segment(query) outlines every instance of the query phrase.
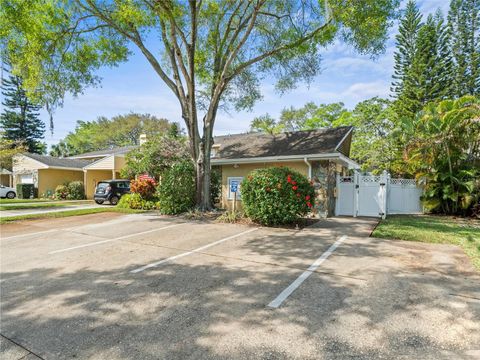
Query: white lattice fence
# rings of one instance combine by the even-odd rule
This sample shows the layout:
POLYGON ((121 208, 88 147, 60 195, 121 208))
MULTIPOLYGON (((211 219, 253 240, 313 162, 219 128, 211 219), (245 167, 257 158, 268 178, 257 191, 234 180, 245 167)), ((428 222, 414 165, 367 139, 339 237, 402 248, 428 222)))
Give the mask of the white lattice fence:
POLYGON ((336 215, 359 216, 371 216, 384 217, 388 214, 413 214, 422 212, 422 208, 420 197, 423 191, 416 183, 414 179, 391 179, 389 175, 385 173, 379 176, 362 175, 357 173, 352 176, 345 177, 337 176, 337 183, 336 215))

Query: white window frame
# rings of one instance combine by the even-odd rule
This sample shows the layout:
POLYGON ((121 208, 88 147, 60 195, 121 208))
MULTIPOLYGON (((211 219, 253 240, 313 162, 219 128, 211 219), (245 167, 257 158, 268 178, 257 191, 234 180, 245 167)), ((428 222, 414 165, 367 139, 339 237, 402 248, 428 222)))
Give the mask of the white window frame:
POLYGON ((33 174, 20 174, 19 177, 19 183, 24 184, 32 184, 34 183, 33 174))
MULTIPOLYGON (((233 193, 230 191, 231 187, 231 181, 233 180, 237 180, 241 184, 242 180, 243 182, 244 177, 229 177, 227 178, 228 194, 228 200, 234 200, 234 193, 233 193)), ((238 186, 237 196, 237 200, 241 200, 241 185, 238 186)))

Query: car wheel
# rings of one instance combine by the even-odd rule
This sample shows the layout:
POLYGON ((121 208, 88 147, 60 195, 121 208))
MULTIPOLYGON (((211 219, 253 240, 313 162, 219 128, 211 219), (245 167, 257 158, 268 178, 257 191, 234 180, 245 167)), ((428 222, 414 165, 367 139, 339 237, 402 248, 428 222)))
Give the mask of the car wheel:
POLYGON ((117 205, 119 200, 119 197, 114 195, 114 197, 113 195, 110 199, 110 204, 113 205, 117 205))
POLYGON ((14 199, 16 195, 14 192, 11 191, 7 193, 6 196, 8 199, 14 199))
POLYGON ((95 200, 96 203, 100 205, 104 203, 104 201, 102 200, 95 200))

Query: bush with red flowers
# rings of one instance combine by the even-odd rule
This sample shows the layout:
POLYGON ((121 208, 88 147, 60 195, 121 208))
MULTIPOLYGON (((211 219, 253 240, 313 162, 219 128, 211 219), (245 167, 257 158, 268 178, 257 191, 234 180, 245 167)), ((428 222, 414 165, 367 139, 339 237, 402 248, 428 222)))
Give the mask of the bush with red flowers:
POLYGON ((314 188, 307 178, 298 172, 285 167, 274 167, 271 168, 255 170, 245 178, 241 185, 241 196, 243 203, 243 208, 246 215, 254 221, 266 225, 274 225, 292 223, 308 213, 312 208, 314 204, 314 188))
POLYGON ((142 199, 147 200, 152 200, 155 194, 157 183, 153 178, 143 177, 138 179, 131 181, 130 185, 130 189, 132 193, 140 195, 142 199))

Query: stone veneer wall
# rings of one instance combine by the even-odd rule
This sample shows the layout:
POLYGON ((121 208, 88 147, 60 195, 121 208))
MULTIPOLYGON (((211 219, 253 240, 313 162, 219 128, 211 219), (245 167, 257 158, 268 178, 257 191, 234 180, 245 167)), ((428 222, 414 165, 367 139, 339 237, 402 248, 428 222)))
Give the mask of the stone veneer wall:
POLYGON ((321 217, 327 217, 335 215, 335 202, 334 191, 336 184, 336 163, 326 160, 324 161, 316 161, 312 162, 312 181, 313 179, 316 194, 315 205, 315 213, 321 217))

